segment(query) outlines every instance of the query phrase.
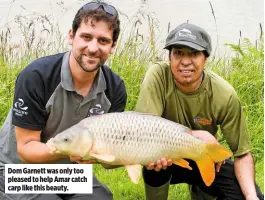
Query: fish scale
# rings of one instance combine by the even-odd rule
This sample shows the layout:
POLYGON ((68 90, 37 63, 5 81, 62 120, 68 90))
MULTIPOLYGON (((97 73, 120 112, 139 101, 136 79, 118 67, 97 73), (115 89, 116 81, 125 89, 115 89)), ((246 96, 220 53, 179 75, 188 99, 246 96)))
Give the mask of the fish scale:
POLYGON ((233 155, 230 151, 218 144, 207 143, 196 138, 190 134, 190 129, 182 125, 160 117, 149 114, 128 111, 120 113, 110 113, 86 118, 77 124, 62 132, 50 139, 47 143, 51 153, 59 153, 71 156, 80 156, 85 160, 94 159, 101 163, 112 165, 124 165, 126 168, 130 177, 134 183, 138 183, 141 171, 141 166, 155 162, 162 157, 173 160, 173 163, 182 167, 192 170, 186 159, 194 160, 198 166, 203 179, 206 185, 210 185, 213 181, 215 176, 215 163, 224 160, 233 155))
MULTIPOLYGON (((163 156, 168 157, 173 154, 175 154, 177 158, 176 149, 181 149, 188 150, 189 148, 194 149, 199 141, 195 139, 187 133, 189 129, 181 125, 152 115, 144 114, 138 115, 140 114, 135 115, 129 112, 130 113, 114 114, 106 120, 101 116, 97 116, 85 123, 85 127, 92 132, 95 139, 94 152, 100 152, 104 151, 114 153, 118 158, 122 158, 123 163, 139 163, 146 165, 152 161, 152 163, 163 156), (134 131, 140 128, 141 131, 134 131), (175 137, 177 133, 179 137, 175 137), (107 138, 111 138, 109 142, 107 138), (158 121, 155 124, 154 121, 158 121), (126 139, 123 139, 124 135, 126 139), (129 154, 126 152, 132 152, 129 154)), ((122 160, 118 159, 111 164, 119 164, 122 160)))

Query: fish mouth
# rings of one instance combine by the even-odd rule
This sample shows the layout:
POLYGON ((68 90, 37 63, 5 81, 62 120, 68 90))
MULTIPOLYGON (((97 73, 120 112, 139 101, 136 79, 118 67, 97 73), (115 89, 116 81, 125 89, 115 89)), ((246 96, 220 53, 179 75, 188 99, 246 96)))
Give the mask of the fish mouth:
POLYGON ((52 139, 48 140, 46 144, 49 149, 49 153, 51 154, 55 154, 58 153, 58 149, 54 144, 52 141, 52 139))

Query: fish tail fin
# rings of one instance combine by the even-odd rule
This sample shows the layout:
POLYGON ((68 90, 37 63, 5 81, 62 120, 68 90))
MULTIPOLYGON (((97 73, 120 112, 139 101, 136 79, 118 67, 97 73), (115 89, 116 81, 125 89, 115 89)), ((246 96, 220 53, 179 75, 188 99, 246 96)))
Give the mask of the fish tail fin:
POLYGON ((215 163, 218 162, 222 161, 229 158, 233 155, 231 151, 224 147, 219 144, 211 143, 206 143, 206 151, 207 153, 215 163))
POLYGON ((210 186, 214 180, 215 178, 215 163, 222 161, 232 156, 232 152, 224 147, 218 144, 212 143, 206 143, 205 146, 205 152, 201 158, 200 160, 196 160, 196 163, 198 167, 205 185, 210 186))
POLYGON ((205 184, 205 185, 210 186, 214 180, 215 178, 215 166, 213 161, 209 155, 205 154, 204 154, 202 158, 199 160, 197 160, 195 161, 198 167, 202 178, 205 184))

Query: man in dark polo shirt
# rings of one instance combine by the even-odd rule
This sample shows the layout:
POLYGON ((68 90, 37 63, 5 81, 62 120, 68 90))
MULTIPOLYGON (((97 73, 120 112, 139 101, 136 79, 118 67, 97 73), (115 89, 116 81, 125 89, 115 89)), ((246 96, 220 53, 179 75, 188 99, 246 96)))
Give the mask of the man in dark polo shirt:
POLYGON ((4 174, 4 168, 5 164, 20 163, 72 163, 69 157, 58 155, 51 155, 45 143, 50 138, 87 117, 110 112, 120 112, 124 111, 127 96, 124 84, 120 77, 110 70, 104 63, 113 52, 120 32, 120 23, 118 13, 115 8, 110 5, 103 3, 90 2, 81 7, 76 14, 72 24, 72 28, 69 32, 69 44, 73 46, 71 51, 41 58, 29 64, 19 75, 16 81, 15 92, 13 106, 10 111, 0 132, 0 199, 11 199, 15 200, 19 199, 50 200, 72 199, 79 200, 108 200, 113 198, 111 192, 94 177, 93 184, 93 195, 85 194, 66 194, 62 195, 48 194, 4 194, 5 181, 4 174))

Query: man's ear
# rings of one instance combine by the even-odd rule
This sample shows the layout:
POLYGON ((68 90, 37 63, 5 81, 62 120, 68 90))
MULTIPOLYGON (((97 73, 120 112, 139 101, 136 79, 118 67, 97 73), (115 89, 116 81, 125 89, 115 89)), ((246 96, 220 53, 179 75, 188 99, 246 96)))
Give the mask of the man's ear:
POLYGON ((110 54, 113 54, 115 51, 117 42, 118 41, 114 42, 111 48, 110 54))
POLYGON ((73 44, 73 41, 74 37, 72 29, 70 29, 68 33, 68 44, 71 45, 73 44))

